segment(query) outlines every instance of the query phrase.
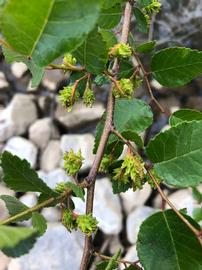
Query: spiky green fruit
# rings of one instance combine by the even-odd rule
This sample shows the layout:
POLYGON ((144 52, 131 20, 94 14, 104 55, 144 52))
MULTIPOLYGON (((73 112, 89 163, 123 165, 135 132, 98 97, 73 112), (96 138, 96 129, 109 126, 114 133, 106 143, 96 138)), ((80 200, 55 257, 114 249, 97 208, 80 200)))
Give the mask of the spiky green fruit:
POLYGON ((127 44, 123 43, 119 43, 115 45, 110 49, 109 54, 111 56, 122 58, 127 58, 131 56, 132 55, 132 51, 131 47, 127 44))
POLYGON ((84 233, 88 236, 89 236, 96 232, 97 228, 98 221, 97 221, 95 217, 92 216, 92 214, 88 214, 86 215, 82 215, 78 216, 76 221, 77 223, 78 228, 84 233))
POLYGON ((64 168, 69 175, 74 175, 78 172, 82 165, 82 163, 84 159, 81 154, 81 150, 79 150, 76 154, 71 148, 70 151, 65 153, 64 154, 63 158, 64 162, 64 168))

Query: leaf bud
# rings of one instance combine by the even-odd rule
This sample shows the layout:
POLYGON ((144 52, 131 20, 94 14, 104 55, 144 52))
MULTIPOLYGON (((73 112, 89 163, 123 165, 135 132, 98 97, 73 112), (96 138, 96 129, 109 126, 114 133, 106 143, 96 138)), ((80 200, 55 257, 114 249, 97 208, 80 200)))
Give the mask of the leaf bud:
POLYGON ((131 47, 127 44, 123 43, 119 43, 115 45, 113 45, 115 46, 111 48, 109 52, 109 55, 114 57, 127 58, 131 56, 132 55, 132 51, 131 47))
POLYGON ((70 151, 65 153, 64 154, 63 158, 64 162, 64 168, 69 175, 74 175, 78 172, 82 165, 82 162, 84 159, 81 154, 81 153, 80 149, 77 154, 72 151, 74 150, 70 149, 70 151))
POLYGON ((92 214, 88 214, 86 215, 82 215, 78 216, 76 221, 77 223, 78 228, 84 233, 88 236, 92 235, 97 230, 97 226, 98 222, 95 217, 92 216, 92 214))

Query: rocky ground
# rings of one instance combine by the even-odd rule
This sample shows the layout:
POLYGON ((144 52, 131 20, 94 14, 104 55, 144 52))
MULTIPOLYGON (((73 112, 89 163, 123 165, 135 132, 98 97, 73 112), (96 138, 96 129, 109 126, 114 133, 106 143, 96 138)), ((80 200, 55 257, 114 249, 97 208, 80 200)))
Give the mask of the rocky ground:
MULTIPOLYGON (((68 78, 56 71, 49 72, 44 78, 39 88, 31 90, 30 83, 31 77, 25 65, 16 62, 10 66, 6 64, 1 53, 0 55, 0 147, 1 151, 8 150, 22 158, 26 158, 37 171, 42 179, 52 188, 59 182, 64 181, 68 179, 63 169, 62 162, 63 153, 71 148, 75 150, 81 149, 83 155, 85 159, 81 172, 81 178, 87 174, 92 164, 93 158, 92 151, 94 140, 95 127, 105 108, 107 90, 103 89, 96 89, 97 102, 92 109, 87 108, 80 103, 74 106, 72 113, 67 113, 57 101, 58 90, 68 83, 68 78)), ((135 245, 140 224, 144 219, 161 207, 162 201, 156 191, 152 191, 149 185, 145 185, 143 190, 134 192, 130 190, 119 195, 113 195, 110 180, 107 175, 100 174, 96 183, 94 212, 99 222, 99 230, 95 239, 96 249, 111 255, 121 246, 124 258, 131 261, 138 260, 135 245)), ((0 252, 0 270, 64 270, 68 269, 75 270, 79 269, 79 263, 82 255, 83 235, 77 232, 69 234, 60 223, 60 208, 43 208, 42 213, 47 220, 49 225, 46 234, 38 240, 35 246, 28 254, 16 259, 9 259, 0 252)), ((202 32, 202 12, 202 0, 166 1, 162 12, 153 22, 154 31, 149 34, 158 40, 158 47, 164 47, 173 44, 181 44, 202 50, 201 36, 202 32)), ((145 135, 146 141, 166 126, 168 121, 168 114, 182 107, 194 108, 202 111, 202 79, 199 78, 187 86, 173 90, 162 88, 155 80, 151 81, 154 93, 166 110, 166 114, 159 116, 154 107, 155 122, 145 135)), ((176 191, 163 186, 173 203, 179 208, 186 208, 191 215, 196 203, 189 189, 176 191)), ((15 194, 0 182, 0 194, 17 195, 22 202, 31 207, 36 204, 37 198, 35 193, 15 194)), ((0 200, 0 220, 9 216, 4 203, 0 200)), ((76 210, 79 214, 84 212, 84 203, 75 198, 76 210)), ((138 96, 148 100, 144 87, 138 91, 138 96)), ((29 221, 23 225, 29 226, 29 221)), ((91 270, 95 269, 92 264, 91 270)))

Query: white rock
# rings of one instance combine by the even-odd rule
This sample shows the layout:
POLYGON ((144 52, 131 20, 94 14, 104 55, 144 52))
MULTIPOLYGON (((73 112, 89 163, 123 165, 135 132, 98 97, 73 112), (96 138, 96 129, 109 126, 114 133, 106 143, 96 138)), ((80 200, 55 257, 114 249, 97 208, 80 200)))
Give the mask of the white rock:
POLYGON ((8 265, 10 261, 10 258, 5 255, 0 251, 0 270, 6 270, 8 265))
POLYGON ((56 90, 57 84, 61 82, 64 78, 67 79, 64 74, 64 73, 60 72, 62 71, 57 70, 53 70, 49 72, 45 72, 44 76, 43 77, 42 82, 43 86, 47 87, 49 90, 54 91, 56 90))
POLYGON ((0 89, 3 88, 7 88, 9 85, 7 81, 3 72, 0 72, 0 89))
POLYGON ((8 270, 63 270, 78 270, 80 263, 82 255, 82 251, 84 242, 84 237, 79 232, 75 232, 69 233, 63 225, 57 224, 49 224, 48 228, 45 234, 37 240, 37 242, 32 250, 28 254, 15 259, 11 259, 11 262, 9 263, 8 270))
POLYGON ((53 139, 58 139, 59 137, 59 132, 58 130, 50 118, 44 118, 38 120, 31 125, 29 129, 29 139, 36 145, 41 149, 45 148, 50 140, 53 139))
POLYGON ((21 78, 22 76, 25 72, 26 70, 27 72, 27 67, 24 63, 20 62, 16 62, 11 65, 11 70, 13 74, 16 78, 21 78))
POLYGON ((131 212, 127 218, 126 226, 127 234, 128 241, 132 244, 136 243, 139 230, 140 226, 145 219, 149 216, 155 212, 155 211, 153 208, 145 206, 141 206, 137 208, 132 212, 131 212))
MULTIPOLYGON (((131 246, 128 250, 124 258, 122 259, 133 262, 140 260, 138 258, 136 246, 134 245, 135 246, 131 246)), ((122 265, 124 264, 120 264, 120 266, 121 270, 124 269, 126 268, 122 265)))
MULTIPOLYGON (((99 223, 98 225, 101 230, 106 234, 115 235, 119 234, 122 228, 122 214, 120 201, 118 196, 113 194, 111 185, 110 181, 106 178, 104 178, 96 181, 95 190, 94 211, 94 215, 97 219, 99 223)), ((80 199, 76 198, 74 198, 75 206, 75 212, 82 214, 85 212, 85 203, 83 203, 80 199)))
POLYGON ((22 196, 21 196, 19 200, 26 205, 26 206, 31 207, 35 206, 37 203, 37 198, 35 193, 31 192, 27 192, 27 193, 22 196))
POLYGON ((61 220, 61 212, 58 208, 54 207, 46 207, 48 208, 44 208, 41 213, 48 222, 57 222, 61 220))
POLYGON ((89 122, 94 121, 100 119, 105 109, 104 108, 103 104, 99 103, 96 103, 92 108, 86 107, 83 103, 79 102, 73 106, 72 112, 68 113, 66 109, 59 104, 56 110, 55 116, 58 121, 67 128, 72 128, 84 125, 89 122))
POLYGON ((9 138, 15 135, 21 135, 25 133, 27 129, 37 118, 37 112, 36 107, 33 101, 32 102, 32 97, 20 94, 16 94, 10 103, 0 114, 0 142, 3 142, 9 138))
POLYGON ((142 190, 138 190, 134 192, 132 189, 130 189, 127 191, 123 193, 120 193, 121 198, 123 202, 124 209, 128 215, 135 207, 136 207, 144 205, 144 204, 149 197, 152 191, 150 185, 147 183, 146 183, 143 188, 142 190))
POLYGON ((81 135, 63 135, 61 139, 61 148, 63 153, 66 152, 67 152, 71 149, 72 149, 76 152, 78 152, 81 148, 82 157, 83 155, 84 159, 83 164, 81 169, 84 170, 85 170, 90 167, 91 167, 94 159, 93 151, 94 143, 94 139, 93 135, 89 134, 83 134, 81 135))
POLYGON ((64 170, 60 168, 57 168, 57 169, 49 173, 46 173, 42 171, 38 171, 38 174, 41 179, 51 188, 55 188, 56 184, 60 182, 72 181, 71 180, 66 174, 64 170))
POLYGON ((17 136, 10 139, 9 139, 4 148, 4 150, 11 152, 12 154, 16 155, 22 159, 25 159, 32 165, 30 166, 35 167, 37 158, 37 149, 35 145, 26 139, 21 137, 17 137, 17 136))
POLYGON ((121 243, 118 235, 115 235, 111 237, 109 244, 109 250, 111 254, 115 254, 117 251, 117 250, 121 249, 123 252, 124 248, 121 243))
MULTIPOLYGON (((174 205, 177 209, 181 209, 186 208, 187 210, 188 215, 192 216, 193 210, 193 209, 197 207, 201 207, 202 205, 199 205, 195 199, 193 198, 192 191, 191 189, 187 188, 188 189, 179 190, 171 194, 168 198, 174 205)), ((202 193, 202 186, 201 184, 198 188, 202 193)), ((166 207, 166 208, 170 208, 167 204, 166 207)))
POLYGON ((50 140, 48 144, 41 156, 40 165, 41 170, 46 171, 44 172, 49 172, 55 169, 60 165, 62 157, 62 152, 60 148, 60 141, 58 140, 50 140))

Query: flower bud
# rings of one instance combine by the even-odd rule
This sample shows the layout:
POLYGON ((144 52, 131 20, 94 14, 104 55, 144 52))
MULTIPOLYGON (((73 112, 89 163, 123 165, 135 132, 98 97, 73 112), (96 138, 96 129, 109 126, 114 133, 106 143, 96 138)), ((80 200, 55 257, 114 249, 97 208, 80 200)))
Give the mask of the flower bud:
POLYGON ((88 87, 85 89, 85 91, 83 97, 83 101, 86 106, 88 107, 92 107, 95 101, 95 98, 93 90, 88 87))
POLYGON ((79 97, 79 93, 77 92, 73 93, 73 86, 68 86, 66 87, 65 87, 61 90, 59 92, 59 100, 63 106, 67 108, 67 109, 69 113, 72 109, 73 104, 74 106, 75 101, 77 101, 79 97))
POLYGON ((113 47, 110 49, 109 54, 111 56, 123 58, 127 58, 131 56, 132 55, 132 51, 131 47, 127 44, 123 43, 119 43, 117 44, 113 47))
POLYGON ((67 66, 68 68, 68 64, 73 65, 77 64, 76 63, 76 58, 71 55, 73 54, 67 53, 64 55, 63 62, 64 66, 67 66))
POLYGON ((88 236, 92 235, 92 233, 93 233, 97 230, 97 226, 98 222, 96 219, 97 218, 92 217, 92 214, 88 214, 86 215, 82 215, 78 216, 76 221, 77 223, 78 228, 84 233, 88 236))
POLYGON ((73 152, 72 148, 70 151, 65 153, 63 157, 64 163, 64 167, 66 171, 69 175, 74 175, 78 172, 82 165, 82 162, 84 159, 81 154, 81 153, 80 149, 77 154, 73 152))
POLYGON ((70 232, 75 229, 77 229, 77 226, 76 217, 73 215, 74 214, 66 209, 63 209, 62 212, 62 224, 66 227, 69 232, 70 232))

